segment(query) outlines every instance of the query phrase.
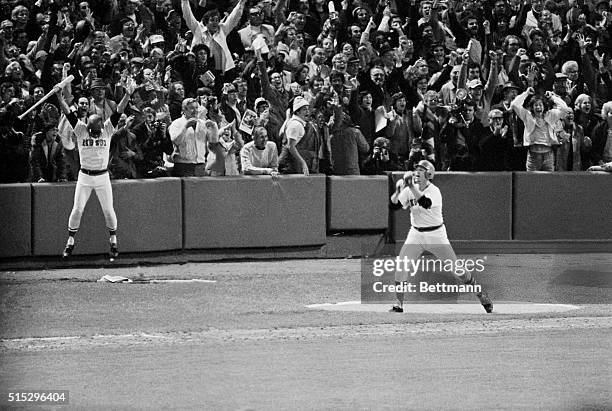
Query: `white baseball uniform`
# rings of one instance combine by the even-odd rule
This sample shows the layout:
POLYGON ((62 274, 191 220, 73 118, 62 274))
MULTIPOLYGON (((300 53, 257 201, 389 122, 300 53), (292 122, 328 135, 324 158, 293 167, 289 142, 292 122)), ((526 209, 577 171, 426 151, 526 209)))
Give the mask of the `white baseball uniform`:
POLYGON ((93 189, 95 190, 103 212, 108 230, 115 231, 117 227, 117 218, 114 210, 112 190, 109 174, 107 168, 112 137, 116 130, 115 126, 119 118, 117 114, 113 115, 104 122, 100 135, 94 138, 90 134, 86 124, 72 113, 66 116, 73 128, 79 153, 81 168, 76 185, 73 208, 69 218, 69 230, 74 231, 78 230, 83 211, 93 189))
MULTIPOLYGON (((418 259, 425 250, 442 260, 457 260, 456 255, 448 239, 443 220, 441 191, 430 181, 426 188, 422 190, 423 196, 420 201, 416 200, 411 190, 406 186, 400 193, 398 198, 404 209, 411 209, 411 227, 399 256, 402 260, 405 257, 412 261, 418 259), (426 203, 425 198, 431 200, 431 205, 426 203), (427 209, 420 204, 428 205, 427 209)), ((395 280, 399 282, 407 281, 409 273, 405 270, 397 270, 395 280)))

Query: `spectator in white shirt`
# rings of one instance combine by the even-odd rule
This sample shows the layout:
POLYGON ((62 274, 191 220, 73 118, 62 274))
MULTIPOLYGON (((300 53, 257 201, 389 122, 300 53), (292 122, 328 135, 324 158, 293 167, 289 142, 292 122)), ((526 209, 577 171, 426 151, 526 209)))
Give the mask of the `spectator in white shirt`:
POLYGON ((278 151, 275 143, 268 140, 267 132, 264 127, 258 126, 253 131, 253 140, 245 145, 242 149, 240 153, 242 169, 244 174, 249 175, 269 174, 275 178, 278 174, 278 151))

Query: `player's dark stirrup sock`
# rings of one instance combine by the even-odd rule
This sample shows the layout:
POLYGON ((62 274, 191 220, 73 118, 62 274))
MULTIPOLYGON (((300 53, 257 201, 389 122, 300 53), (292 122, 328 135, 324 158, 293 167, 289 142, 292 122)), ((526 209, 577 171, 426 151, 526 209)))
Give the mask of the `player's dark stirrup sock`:
POLYGON ((117 229, 110 229, 109 227, 110 242, 111 244, 115 244, 117 243, 116 234, 117 229))
POLYGON ((77 229, 73 229, 69 228, 68 231, 68 235, 69 235, 67 243, 69 245, 74 245, 74 238, 78 230, 78 227, 77 229))

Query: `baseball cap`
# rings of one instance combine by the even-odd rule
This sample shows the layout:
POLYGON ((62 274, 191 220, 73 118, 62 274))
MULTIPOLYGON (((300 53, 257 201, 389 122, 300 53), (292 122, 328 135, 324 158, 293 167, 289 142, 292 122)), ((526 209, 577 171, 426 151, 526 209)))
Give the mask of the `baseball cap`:
POLYGON ((293 111, 294 113, 298 111, 300 109, 306 106, 309 106, 309 104, 306 100, 306 99, 300 96, 299 96, 295 98, 293 104, 293 111))
POLYGON ((142 65, 144 63, 144 59, 141 57, 134 57, 129 61, 133 64, 138 64, 142 65))
POLYGON ((265 98, 261 97, 260 97, 255 100, 254 107, 257 109, 260 104, 264 104, 264 103, 269 105, 269 103, 265 98))
POLYGON ((555 80, 558 81, 563 81, 568 79, 567 75, 563 73, 556 73, 555 76, 555 80))
POLYGON ((483 85, 480 79, 473 79, 467 83, 468 88, 472 89, 475 88, 479 87, 483 87, 483 85))
POLYGON ((106 85, 103 80, 99 78, 95 78, 92 82, 90 88, 90 89, 105 88, 106 88, 106 85))
POLYGON ((519 88, 514 82, 510 81, 507 81, 502 88, 502 91, 504 91, 507 89, 515 89, 519 90, 519 88))

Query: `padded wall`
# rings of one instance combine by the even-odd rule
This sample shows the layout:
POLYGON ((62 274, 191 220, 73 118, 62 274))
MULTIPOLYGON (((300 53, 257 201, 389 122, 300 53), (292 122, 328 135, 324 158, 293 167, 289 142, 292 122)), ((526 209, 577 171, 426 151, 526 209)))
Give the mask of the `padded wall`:
POLYGON ((523 172, 514 174, 514 236, 515 240, 612 239, 612 176, 608 173, 583 173, 575 172, 553 173, 531 173, 523 172))
POLYGON ((298 175, 280 175, 278 182, 273 182, 270 176, 241 176, 217 178, 183 178, 184 217, 184 245, 185 249, 271 247, 317 245, 326 243, 325 205, 326 179, 324 175, 318 175, 306 177, 298 175))
POLYGON ((13 257, 30 256, 32 252, 31 245, 31 187, 29 183, 21 184, 6 184, 0 185, 0 228, 0 257, 13 257))
POLYGON ((333 176, 327 177, 327 228, 332 231, 353 230, 386 229, 388 225, 388 176, 333 176))
MULTIPOLYGON (((512 240, 512 173, 508 172, 486 173, 440 172, 435 174, 434 184, 440 188, 443 200, 443 216, 448 235, 450 240, 512 240)), ((406 210, 391 211, 391 220, 390 225, 392 238, 396 241, 404 241, 410 226, 410 213, 406 210)), ((393 190, 398 179, 402 177, 404 173, 393 173, 389 191, 393 190)))
MULTIPOLYGON (((112 180, 115 211, 117 215, 119 252, 140 252, 182 249, 182 215, 181 180, 177 178, 161 178, 153 180, 112 180)), ((56 184, 32 184, 33 192, 33 221, 34 227, 33 250, 35 255, 60 255, 66 241, 68 218, 72 208, 76 182, 56 184)), ((79 232, 77 233, 74 254, 92 254, 107 253, 109 235, 101 208, 93 191, 82 217, 79 232)))

